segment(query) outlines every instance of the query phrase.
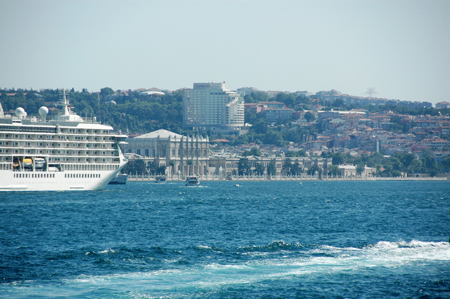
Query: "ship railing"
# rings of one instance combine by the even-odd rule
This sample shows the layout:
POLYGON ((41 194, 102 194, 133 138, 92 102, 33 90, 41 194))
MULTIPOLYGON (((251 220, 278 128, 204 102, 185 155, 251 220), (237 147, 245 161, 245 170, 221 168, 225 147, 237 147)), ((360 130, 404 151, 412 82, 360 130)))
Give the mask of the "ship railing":
MULTIPOLYGON (((83 118, 84 123, 101 123, 94 117, 84 117, 80 116, 81 118, 82 120, 83 118)), ((51 121, 57 120, 57 119, 59 116, 60 115, 50 116, 47 115, 46 118, 46 122, 51 121)), ((42 119, 37 119, 36 123, 44 123, 40 120, 42 119)))

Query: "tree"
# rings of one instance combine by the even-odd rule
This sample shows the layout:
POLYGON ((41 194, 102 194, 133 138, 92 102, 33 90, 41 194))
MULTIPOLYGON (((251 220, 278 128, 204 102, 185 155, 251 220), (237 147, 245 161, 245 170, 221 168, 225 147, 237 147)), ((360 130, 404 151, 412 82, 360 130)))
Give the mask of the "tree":
POLYGON ((264 92, 259 92, 259 91, 251 94, 251 96, 255 101, 256 102, 266 102, 270 100, 269 96, 268 94, 264 92))
POLYGON ((339 170, 339 167, 336 165, 331 165, 333 166, 329 167, 328 171, 328 175, 330 175, 335 176, 340 175, 342 174, 342 170, 339 170))
POLYGON ((424 157, 424 163, 423 163, 426 168, 426 170, 431 176, 435 176, 438 172, 438 165, 435 159, 432 155, 428 155, 424 157))
POLYGON ((416 159, 414 159, 410 165, 409 168, 409 173, 418 173, 423 172, 423 168, 422 163, 420 160, 416 159))
POLYGON ((246 175, 250 173, 251 167, 251 166, 247 158, 241 158, 238 163, 238 174, 241 175, 246 175))
POLYGON ((306 114, 305 112, 304 118, 309 122, 311 122, 315 120, 315 117, 313 113, 309 112, 307 112, 306 114))
POLYGON ((244 98, 244 102, 247 103, 257 103, 258 101, 258 99, 254 99, 251 95, 245 95, 244 98))
POLYGON ((254 147, 249 151, 243 151, 245 152, 241 155, 245 157, 248 156, 260 156, 262 155, 259 149, 255 147, 254 147))
POLYGON ((253 124, 257 121, 258 117, 258 116, 255 110, 251 109, 245 109, 244 112, 244 117, 245 123, 253 124))
POLYGON ((414 161, 415 157, 413 154, 405 153, 399 153, 395 155, 398 159, 399 159, 403 166, 403 170, 405 171, 408 170, 412 162, 414 161))
POLYGON ((263 175, 265 170, 265 168, 263 164, 261 163, 256 163, 255 166, 255 171, 254 169, 255 174, 259 175, 263 175))
POLYGON ((292 165, 290 170, 292 175, 297 175, 301 173, 302 171, 301 167, 300 166, 298 161, 297 161, 292 165))
POLYGON ((283 172, 286 176, 286 174, 290 174, 292 166, 291 160, 290 158, 286 158, 282 167, 282 174, 283 172))
POLYGON ((145 168, 145 163, 143 159, 139 159, 137 160, 132 160, 127 163, 123 169, 122 172, 127 174, 134 175, 146 175, 147 173, 146 166, 145 168))
POLYGON ((285 157, 297 157, 297 153, 294 151, 286 151, 285 153, 285 157))
POLYGON ((356 167, 356 172, 359 176, 360 175, 364 172, 365 168, 365 165, 363 163, 359 163, 356 167))
POLYGON ((306 150, 302 149, 297 152, 297 157, 306 157, 308 156, 306 152, 306 150))
POLYGON ((272 130, 270 130, 265 134, 264 143, 267 144, 273 144, 279 146, 283 146, 284 142, 282 135, 280 132, 272 130))
POLYGON ((392 172, 392 176, 395 177, 400 177, 401 176, 401 172, 397 170, 393 170, 392 172))
POLYGON ((114 90, 109 87, 104 87, 106 88, 102 88, 100 91, 100 95, 105 96, 112 95, 114 94, 114 90))
POLYGON ((446 157, 442 159, 439 163, 443 170, 448 172, 450 169, 450 156, 446 156, 446 157))
POLYGON ((157 175, 163 175, 167 172, 165 172, 166 170, 166 166, 161 166, 155 169, 157 170, 155 171, 157 175))
POLYGON ((299 130, 298 128, 294 127, 295 128, 290 128, 286 130, 282 131, 283 139, 287 141, 290 141, 296 143, 301 143, 303 140, 303 130, 299 130))
POLYGON ((344 155, 340 153, 337 153, 332 156, 332 165, 340 165, 344 163, 345 161, 345 155, 344 155))
POLYGON ((317 173, 319 174, 320 177, 321 173, 321 169, 317 166, 319 165, 313 165, 312 167, 308 169, 307 174, 310 175, 315 175, 317 171, 317 173))
POLYGON ((344 100, 341 98, 336 99, 333 103, 333 106, 336 107, 344 107, 345 105, 344 100))
POLYGON ((264 118, 260 118, 253 124, 252 129, 254 131, 259 134, 263 134, 267 132, 268 128, 268 124, 266 120, 264 118))
POLYGON ((267 173, 269 176, 276 175, 276 166, 274 161, 272 161, 267 164, 267 173))

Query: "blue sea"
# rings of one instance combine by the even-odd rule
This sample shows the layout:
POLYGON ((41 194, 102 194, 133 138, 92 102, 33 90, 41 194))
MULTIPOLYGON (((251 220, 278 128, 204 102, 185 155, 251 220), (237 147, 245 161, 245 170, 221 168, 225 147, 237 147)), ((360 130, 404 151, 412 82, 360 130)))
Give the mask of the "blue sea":
POLYGON ((0 193, 0 298, 310 298, 450 298, 450 181, 356 181, 338 182, 322 181, 288 182, 241 182, 222 182, 202 182, 201 187, 185 187, 182 182, 155 183, 151 182, 129 182, 125 185, 108 186, 105 190, 92 192, 26 192, 0 193))

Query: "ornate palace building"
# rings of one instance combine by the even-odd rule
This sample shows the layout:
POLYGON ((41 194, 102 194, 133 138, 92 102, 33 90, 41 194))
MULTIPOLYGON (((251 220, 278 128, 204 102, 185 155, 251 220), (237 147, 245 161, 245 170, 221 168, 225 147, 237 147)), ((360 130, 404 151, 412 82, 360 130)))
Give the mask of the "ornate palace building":
POLYGON ((146 163, 156 162, 157 167, 166 166, 166 174, 171 176, 174 175, 206 175, 209 163, 209 139, 198 136, 190 137, 184 136, 162 129, 153 132, 128 139, 128 144, 124 146, 125 153, 132 153, 142 156, 146 163))

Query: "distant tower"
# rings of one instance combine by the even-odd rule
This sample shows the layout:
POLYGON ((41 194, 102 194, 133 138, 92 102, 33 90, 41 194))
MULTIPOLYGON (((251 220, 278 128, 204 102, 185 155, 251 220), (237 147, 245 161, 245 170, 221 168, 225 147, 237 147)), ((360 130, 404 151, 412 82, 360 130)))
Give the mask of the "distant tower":
POLYGON ((226 90, 226 82, 220 83, 209 82, 211 83, 193 83, 193 89, 184 89, 183 102, 184 111, 183 118, 183 126, 193 128, 203 128, 209 130, 215 130, 234 131, 244 126, 244 99, 238 92, 226 90))
POLYGON ((375 91, 375 88, 367 88, 367 92, 366 90, 365 94, 369 94, 369 97, 372 98, 373 94, 374 94, 378 93, 375 91))

